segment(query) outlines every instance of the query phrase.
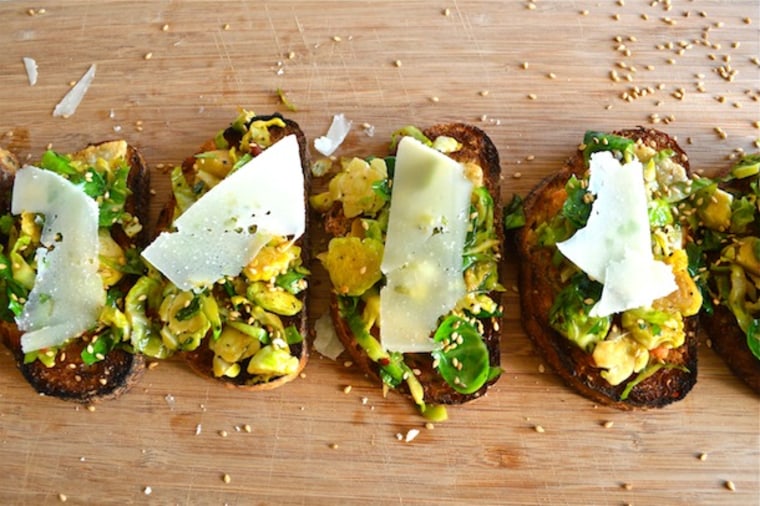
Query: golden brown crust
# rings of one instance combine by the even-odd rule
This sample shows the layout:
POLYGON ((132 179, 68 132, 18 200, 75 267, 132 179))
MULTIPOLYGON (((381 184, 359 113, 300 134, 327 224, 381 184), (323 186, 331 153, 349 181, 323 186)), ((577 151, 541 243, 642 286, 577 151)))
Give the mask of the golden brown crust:
MULTIPOLYGON (((308 362, 308 338, 310 334, 308 323, 308 290, 304 290, 297 295, 303 304, 303 309, 298 315, 290 317, 282 317, 284 326, 295 325, 304 339, 301 343, 290 345, 292 354, 299 358, 298 368, 294 373, 262 383, 250 384, 251 376, 244 369, 236 378, 224 377, 216 377, 213 372, 213 362, 214 353, 205 345, 205 341, 195 350, 182 353, 182 358, 194 372, 202 376, 222 383, 229 387, 255 391, 261 391, 273 389, 283 385, 298 377, 308 362)), ((295 134, 298 140, 304 178, 304 190, 305 199, 309 192, 311 171, 310 172, 308 149, 304 133, 296 122, 282 117, 278 114, 270 116, 257 116, 251 121, 260 120, 267 121, 275 117, 282 119, 286 127, 270 126, 269 130, 273 143, 288 135, 295 134)), ((175 203, 172 196, 160 215, 158 230, 166 229, 170 225, 175 203)), ((295 243, 301 247, 303 264, 308 266, 309 240, 308 219, 303 236, 295 243)), ((230 127, 225 132, 224 136, 231 145, 239 143, 241 135, 230 127)), ((193 170, 194 157, 190 157, 183 162, 183 171, 190 174, 193 170)), ((211 140, 202 146, 199 152, 215 149, 214 142, 211 140)), ((203 339, 209 339, 208 335, 203 339)))
POLYGON ((704 313, 700 316, 700 321, 710 339, 713 349, 722 359, 733 373, 751 388, 756 394, 760 395, 760 361, 751 352, 747 344, 746 336, 739 326, 733 313, 724 306, 716 306, 712 315, 704 313))
MULTIPOLYGON (((475 162, 484 170, 484 183, 494 201, 494 222, 499 244, 503 244, 502 209, 500 194, 500 176, 501 172, 498 152, 490 139, 485 132, 473 126, 461 123, 448 123, 432 126, 422 132, 431 139, 441 136, 448 136, 456 139, 464 146, 459 151, 449 156, 463 163, 475 162)), ((425 353, 408 353, 404 355, 406 364, 413 370, 419 373, 417 377, 423 388, 425 402, 436 404, 460 404, 482 396, 498 378, 494 378, 477 391, 471 394, 459 393, 446 383, 433 367, 431 354, 425 353)), ((372 361, 354 338, 347 322, 340 314, 337 296, 333 293, 330 300, 330 311, 337 334, 355 364, 376 381, 380 381, 379 368, 378 364, 372 361)), ((483 336, 488 349, 491 367, 500 367, 500 320, 486 319, 483 322, 483 336)), ((338 203, 325 217, 325 227, 328 233, 333 236, 346 234, 348 225, 338 203)), ((491 291, 490 295, 501 308, 501 293, 491 291)), ((403 394, 410 396, 407 385, 403 382, 398 388, 403 394)))
MULTIPOLYGON (((85 364, 80 355, 85 346, 100 333, 92 332, 71 342, 59 352, 53 367, 47 367, 38 360, 24 364, 24 354, 21 349, 21 334, 15 324, 8 322, 0 322, 0 336, 3 342, 12 352, 17 366, 24 377, 40 394, 80 403, 91 403, 116 398, 138 383, 144 373, 146 364, 143 356, 133 354, 123 349, 115 349, 108 353, 104 359, 91 365, 85 364)), ((139 151, 134 146, 128 146, 126 159, 131 169, 127 180, 131 193, 125 204, 125 209, 140 220, 142 224, 147 223, 150 173, 139 151)), ((134 240, 130 240, 117 223, 112 230, 113 238, 123 247, 128 247, 131 241, 141 246, 147 236, 143 230, 134 240)), ((0 181, 12 189, 13 177, 8 175, 7 168, 4 164, 0 181)), ((134 281, 134 276, 125 276, 120 282, 124 294, 134 281)), ((10 200, 3 202, 5 212, 9 212, 10 200)))
MULTIPOLYGON (((661 407, 684 397, 697 381, 697 317, 685 318, 686 341, 684 345, 670 352, 668 362, 685 368, 664 368, 634 387, 626 400, 619 400, 626 383, 613 387, 600 375, 601 369, 595 367, 591 357, 553 329, 549 323, 549 312, 556 295, 561 288, 559 272, 552 262, 552 249, 539 246, 536 232, 539 225, 558 213, 567 197, 565 185, 571 175, 582 176, 587 169, 580 151, 569 159, 561 170, 545 179, 525 198, 524 205, 526 225, 516 233, 517 250, 520 258, 519 280, 520 284, 522 321, 526 332, 546 361, 567 384, 594 401, 621 409, 661 407)), ((632 139, 640 139, 656 149, 671 148, 680 158, 680 163, 689 171, 688 159, 676 142, 664 133, 651 129, 638 128, 613 133, 632 139)))

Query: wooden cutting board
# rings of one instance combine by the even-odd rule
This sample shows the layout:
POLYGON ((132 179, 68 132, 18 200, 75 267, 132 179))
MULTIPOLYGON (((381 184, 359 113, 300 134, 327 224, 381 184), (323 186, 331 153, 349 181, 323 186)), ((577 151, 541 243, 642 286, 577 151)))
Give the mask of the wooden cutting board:
MULTIPOLYGON (((64 153, 101 139, 123 137, 140 147, 153 167, 154 211, 164 203, 169 186, 166 171, 230 121, 240 106, 262 113, 281 111, 296 119, 312 139, 324 134, 334 113, 345 113, 354 126, 338 155, 384 153, 391 132, 401 125, 460 120, 485 128, 501 152, 504 198, 524 194, 575 150, 585 130, 651 125, 677 136, 690 155, 692 167, 709 173, 726 167, 736 149, 755 150, 760 116, 760 14, 757 1, 637 0, 594 2, 561 1, 328 2, 74 1, 0 2, 0 144, 34 160, 49 144, 64 153), (95 80, 77 111, 70 119, 52 118, 53 107, 92 63, 97 65, 95 80), (40 76, 30 87, 21 58, 35 58, 40 76), (276 96, 278 87, 298 109, 290 113, 276 96)), ((229 390, 197 377, 175 362, 160 363, 127 397, 89 409, 36 395, 20 376, 7 352, 0 352, 0 502, 4 504, 405 504, 662 504, 757 505, 760 500, 760 402, 702 342, 698 385, 684 401, 658 411, 627 413, 599 407, 570 391, 544 366, 521 329, 514 258, 507 243, 505 319, 502 350, 505 374, 484 400, 450 410, 450 420, 429 429, 410 404, 395 394, 387 397, 355 369, 313 354, 303 378, 275 391, 254 395, 229 390), (403 441, 411 429, 421 431, 411 442, 403 441)), ((320 266, 313 265, 314 320, 325 311, 328 286, 320 266)))

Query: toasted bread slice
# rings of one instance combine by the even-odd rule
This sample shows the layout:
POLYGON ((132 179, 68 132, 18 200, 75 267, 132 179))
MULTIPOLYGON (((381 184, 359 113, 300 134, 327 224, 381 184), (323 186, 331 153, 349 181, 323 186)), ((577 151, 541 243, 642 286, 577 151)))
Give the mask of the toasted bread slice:
MULTIPOLYGON (((685 396, 695 384, 697 375, 697 316, 684 317, 683 328, 685 339, 681 346, 666 350, 665 366, 647 376, 634 374, 619 384, 613 385, 602 376, 603 369, 596 365, 592 355, 554 329, 550 322, 550 313, 560 291, 566 286, 567 262, 556 262, 556 255, 560 254, 555 246, 546 246, 541 243, 541 226, 560 213, 568 196, 566 185, 571 176, 582 178, 587 175, 588 167, 582 152, 578 152, 568 160, 559 171, 549 176, 530 192, 524 202, 526 224, 515 233, 520 261, 519 275, 523 326, 543 358, 569 386, 596 402, 622 409, 662 407, 685 396)), ((675 161, 688 173, 688 159, 675 140, 663 133, 652 129, 639 128, 614 132, 618 136, 634 140, 657 151, 671 150, 675 161)), ((614 316, 612 329, 620 324, 619 315, 614 316)))
MULTIPOLYGON (((290 356, 297 360, 297 366, 291 367, 287 373, 267 375, 249 372, 247 357, 225 364, 227 373, 222 375, 218 354, 209 347, 215 341, 211 330, 200 340, 200 344, 193 349, 178 350, 181 357, 193 371, 204 377, 220 382, 227 386, 254 391, 273 389, 291 381, 300 375, 308 360, 308 339, 310 332, 307 320, 308 310, 308 292, 305 277, 295 295, 302 307, 296 314, 290 315, 275 314, 285 328, 294 327, 302 339, 297 342, 287 343, 290 356), (230 367, 240 371, 236 374, 232 373, 230 367)), ((181 170, 186 181, 192 186, 199 183, 199 162, 201 153, 219 153, 220 143, 227 146, 221 149, 228 153, 231 147, 238 157, 248 155, 255 157, 268 147, 289 135, 295 135, 298 141, 304 179, 304 199, 308 193, 310 177, 309 159, 305 135, 297 123, 278 114, 267 116, 246 116, 245 111, 238 121, 202 146, 196 155, 189 157, 182 163, 181 170), (249 145, 241 142, 248 129, 255 124, 265 125, 269 144, 262 146, 253 141, 249 145)), ((232 316, 237 310, 222 286, 218 284, 211 290, 222 314, 222 337, 229 327, 228 322, 233 320, 240 321, 240 315, 232 316)), ((309 236, 307 220, 305 233, 287 248, 295 256, 289 265, 288 272, 308 266, 309 236)), ((176 195, 172 194, 160 215, 157 227, 159 232, 170 228, 174 219, 178 216, 176 195)), ((241 274, 232 282, 244 287, 236 295, 245 295, 245 287, 254 283, 241 274)), ((275 282, 274 278, 266 281, 274 288, 275 282)), ((276 335, 277 330, 269 328, 271 335, 276 335)), ((262 322, 261 326, 269 326, 262 322)))
MULTIPOLYGON (((38 358, 23 354, 21 344, 22 333, 13 320, 0 322, 0 330, 4 344, 12 351, 18 367, 29 383, 41 394, 80 403, 91 403, 117 397, 127 391, 139 381, 145 371, 145 360, 142 355, 133 354, 128 342, 119 342, 99 360, 88 364, 83 357, 92 343, 109 333, 112 327, 101 322, 95 329, 78 338, 74 337, 57 351, 51 351, 51 363, 46 364, 38 358)), ((147 220, 150 172, 137 148, 120 141, 108 141, 91 145, 72 156, 80 159, 89 166, 95 166, 97 160, 122 160, 129 168, 126 181, 129 192, 124 203, 124 210, 133 218, 127 223, 116 222, 110 226, 110 236, 123 251, 141 249, 147 236, 143 225, 147 220)), ((10 213, 10 200, 8 196, 13 184, 13 176, 18 165, 8 153, 0 153, 0 157, 4 160, 0 173, 3 198, 3 213, 10 213)), ((137 277, 136 273, 125 272, 111 288, 114 293, 126 293, 137 277)), ((117 308, 123 312, 124 306, 123 297, 116 300, 117 308)), ((8 246, 8 237, 3 237, 4 246, 8 246)))
MULTIPOLYGON (((403 353, 403 366, 417 381, 414 387, 407 381, 401 381, 394 387, 400 392, 416 401, 431 404, 460 404, 477 398, 485 394, 488 387, 498 380, 500 368, 500 351, 501 287, 498 282, 503 231, 501 226, 494 226, 488 237, 493 241, 492 248, 485 251, 489 259, 483 263, 492 262, 494 280, 485 294, 492 302, 495 309, 490 317, 481 316, 477 321, 479 331, 488 353, 488 365, 493 373, 485 383, 474 392, 463 393, 447 382, 439 372, 430 353, 403 353), (422 395, 411 390, 415 388, 421 388, 422 395)), ((486 189, 492 201, 492 224, 500 224, 502 219, 502 207, 500 197, 500 166, 498 152, 487 134, 476 127, 461 123, 437 124, 421 132, 429 141, 441 137, 454 138, 460 145, 460 149, 446 154, 462 164, 480 167, 477 186, 486 189)), ((330 302, 330 312, 338 336, 354 363, 373 379, 380 382, 388 375, 383 372, 383 358, 373 360, 357 339, 344 309, 345 302, 338 286, 334 286, 330 302)), ((341 201, 330 202, 328 209, 320 209, 325 203, 319 203, 320 196, 315 196, 311 203, 323 214, 325 231, 333 238, 345 236, 365 218, 372 219, 376 214, 374 210, 351 218, 346 217, 341 201)), ((379 346, 379 327, 373 324, 370 332, 379 346)), ((361 314, 366 303, 359 298, 356 314, 361 314)), ((371 290, 376 290, 385 282, 377 281, 371 290)))
POLYGON ((712 301, 711 310, 703 310, 700 315, 700 322, 708 337, 712 348, 724 361, 732 372, 760 396, 760 359, 750 349, 748 336, 739 324, 740 319, 752 320, 758 317, 758 312, 747 306, 755 305, 756 292, 740 286, 745 282, 747 287, 757 285, 756 274, 758 269, 756 253, 751 250, 752 242, 760 237, 760 219, 755 192, 751 186, 758 182, 757 168, 760 161, 760 154, 745 156, 729 171, 719 175, 715 180, 720 185, 707 190, 716 192, 705 212, 713 216, 702 220, 699 243, 704 251, 707 286, 712 301), (732 291, 745 294, 732 303, 727 299, 732 291))

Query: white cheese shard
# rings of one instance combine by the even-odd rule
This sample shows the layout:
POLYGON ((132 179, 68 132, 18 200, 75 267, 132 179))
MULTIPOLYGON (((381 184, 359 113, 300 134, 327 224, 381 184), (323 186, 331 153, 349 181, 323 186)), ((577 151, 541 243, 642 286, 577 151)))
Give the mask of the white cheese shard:
POLYGON ((314 140, 314 145, 315 149, 325 156, 331 156, 344 140, 351 128, 352 122, 346 119, 343 113, 332 116, 334 117, 326 135, 318 138, 314 140))
POLYGON ((74 114, 89 88, 95 76, 96 66, 93 63, 82 77, 69 91, 55 107, 53 112, 53 116, 67 118, 74 114))
POLYGON ((345 349, 337 334, 335 329, 329 312, 325 312, 315 323, 315 338, 313 342, 314 349, 322 355, 332 360, 336 360, 345 349))
POLYGON ((556 245, 561 253, 592 278, 604 285, 601 298, 590 312, 590 316, 604 316, 651 304, 655 299, 666 296, 678 288, 671 267, 653 258, 650 228, 647 207, 647 197, 641 161, 635 160, 623 165, 609 152, 603 151, 592 154, 590 164, 589 192, 596 196, 586 226, 578 231, 569 239, 556 245))
POLYGON ((29 57, 23 57, 23 61, 30 86, 35 86, 37 81, 38 75, 38 67, 36 62, 33 58, 29 57))
POLYGON ((97 203, 69 181, 55 173, 32 166, 24 166, 15 176, 12 200, 12 213, 32 212, 44 214, 44 224, 41 234, 41 247, 36 251, 37 272, 34 285, 22 312, 16 319, 19 329, 24 333, 21 339, 22 351, 28 352, 62 344, 67 339, 75 337, 93 327, 105 302, 106 293, 98 272, 99 260, 98 220, 99 214, 97 203))
POLYGON ((381 268, 388 281, 380 294, 381 341, 386 350, 402 352, 430 352, 436 347, 431 335, 436 328, 439 317, 451 310, 465 293, 462 266, 462 257, 467 232, 472 184, 465 176, 463 166, 447 156, 410 137, 404 137, 399 143, 396 160, 387 236, 381 268))
POLYGON ((143 251, 142 256, 181 290, 201 290, 227 276, 236 276, 274 236, 291 236, 294 241, 303 234, 305 229, 305 209, 304 180, 298 142, 294 134, 280 140, 221 181, 184 212, 173 224, 176 231, 162 233, 143 251))

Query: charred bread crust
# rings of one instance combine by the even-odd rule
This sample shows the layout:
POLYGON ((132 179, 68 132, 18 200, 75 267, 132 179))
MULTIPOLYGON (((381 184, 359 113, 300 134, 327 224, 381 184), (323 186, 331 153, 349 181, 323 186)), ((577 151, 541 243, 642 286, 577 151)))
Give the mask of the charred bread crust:
MULTIPOLYGON (((426 137, 433 139, 440 136, 452 137, 462 144, 462 149, 448 155, 461 163, 476 162, 483 170, 484 184, 494 201, 494 222, 499 244, 503 244, 502 209, 500 193, 500 180, 501 168, 497 149, 485 132, 473 126, 462 123, 445 123, 433 126, 423 131, 426 137)), ((480 397, 485 394, 489 386, 497 381, 498 377, 491 380, 477 391, 471 394, 458 393, 434 370, 432 356, 427 353, 405 353, 404 360, 411 369, 419 372, 418 379, 423 388, 425 401, 434 404, 460 404, 480 397)), ((336 294, 332 292, 330 302, 330 311, 337 334, 353 361, 370 377, 380 382, 379 365, 371 360, 354 338, 347 322, 341 315, 336 294)), ((500 327, 490 319, 483 319, 483 335, 489 354, 490 367, 500 367, 500 327)), ((344 235, 351 223, 343 215, 341 206, 338 202, 325 216, 325 230, 332 236, 344 235)), ((501 308, 502 302, 501 293, 495 291, 488 294, 501 308)), ((397 388, 404 395, 411 397, 407 384, 402 382, 397 388)), ((501 271, 498 276, 502 279, 501 271)))
MULTIPOLYGON (((183 352, 179 354, 192 370, 201 376, 220 382, 229 387, 253 391, 261 391, 273 389, 283 385, 298 377, 305 367, 308 360, 308 337, 310 333, 308 323, 308 290, 303 290, 297 295, 303 304, 303 308, 298 315, 282 318, 284 326, 295 325, 304 338, 301 343, 290 345, 292 354, 300 359, 297 370, 291 374, 279 377, 268 382, 251 384, 246 383, 252 378, 244 369, 236 378, 214 376, 213 369, 214 353, 206 346, 201 345, 196 350, 183 352)), ((278 114, 253 117, 250 121, 268 121, 275 118, 282 120, 286 126, 268 126, 273 143, 291 134, 295 135, 298 141, 304 177, 304 190, 305 205, 310 186, 311 175, 307 142, 303 132, 297 123, 278 114)), ((165 231, 171 224, 176 200, 172 196, 161 212, 157 229, 165 231)), ((307 219, 305 233, 295 243, 301 247, 303 265, 309 265, 309 236, 308 221, 307 219)), ((239 144, 242 134, 230 127, 224 131, 224 138, 232 145, 239 144)), ((194 157, 189 157, 182 163, 182 170, 187 176, 193 173, 194 157)), ((202 146, 199 152, 215 149, 214 140, 209 140, 202 146)), ((210 331, 204 339, 210 339, 210 331)))
MULTIPOLYGON (((109 352, 104 359, 90 365, 84 364, 80 352, 100 333, 91 332, 67 344, 58 354, 54 366, 48 367, 38 360, 24 364, 24 354, 21 348, 21 333, 14 323, 2 321, 0 327, 3 342, 12 352, 18 369, 34 389, 40 394, 83 404, 92 403, 116 398, 129 390, 141 380, 146 368, 146 362, 144 357, 121 348, 117 348, 109 352)), ((134 146, 127 145, 127 162, 130 168, 127 180, 130 193, 125 204, 125 210, 139 219, 142 224, 147 224, 150 193, 150 172, 141 154, 134 146)), ((112 236, 121 247, 128 248, 132 242, 139 247, 144 245, 147 235, 144 229, 132 240, 127 236, 119 223, 112 226, 112 236)), ((12 189, 14 176, 7 173, 8 167, 4 163, 0 180, 3 191, 12 189)), ((136 279, 133 275, 125 275, 119 283, 124 294, 136 279)), ((10 199, 3 200, 3 212, 10 212, 10 199)), ((89 145, 96 146, 109 141, 89 145)))
POLYGON ((730 370, 756 393, 760 396, 760 361, 752 354, 747 345, 746 336, 737 323, 734 314, 724 305, 714 307, 712 316, 704 313, 700 316, 700 322, 709 338, 713 349, 716 353, 726 364, 730 370))
MULTIPOLYGON (((552 249, 538 245, 536 230, 539 225, 558 213, 567 197, 565 185, 571 175, 581 176, 587 171, 582 152, 570 157, 561 170, 547 177, 529 193, 524 202, 526 224, 515 235, 520 262, 519 275, 522 321, 525 331, 545 360, 567 385, 596 402, 623 410, 662 407, 684 397, 697 381, 697 339, 698 317, 684 318, 685 343, 670 352, 669 362, 686 368, 663 368, 633 388, 626 400, 619 400, 626 382, 613 387, 601 375, 601 370, 594 365, 592 357, 553 329, 549 323, 549 313, 555 298, 561 287, 559 271, 552 261, 552 249)), ((671 148, 680 158, 679 162, 689 172, 688 159, 675 140, 664 133, 653 129, 639 128, 612 132, 616 135, 641 141, 657 149, 671 148)))
MULTIPOLYGON (((746 334, 742 331, 732 311, 723 304, 715 304, 712 315, 706 311, 700 312, 700 324, 709 339, 712 348, 734 374, 752 389, 756 394, 760 395, 760 361, 752 353, 747 344, 746 334)), ((749 178, 744 180, 735 180, 728 184, 724 189, 734 194, 746 194, 752 191, 749 178)), ((708 255, 708 266, 718 259, 719 253, 708 255)), ((760 234, 760 224, 756 223, 752 231, 752 235, 760 234)), ((727 170, 717 176, 728 176, 731 172, 727 170)))

